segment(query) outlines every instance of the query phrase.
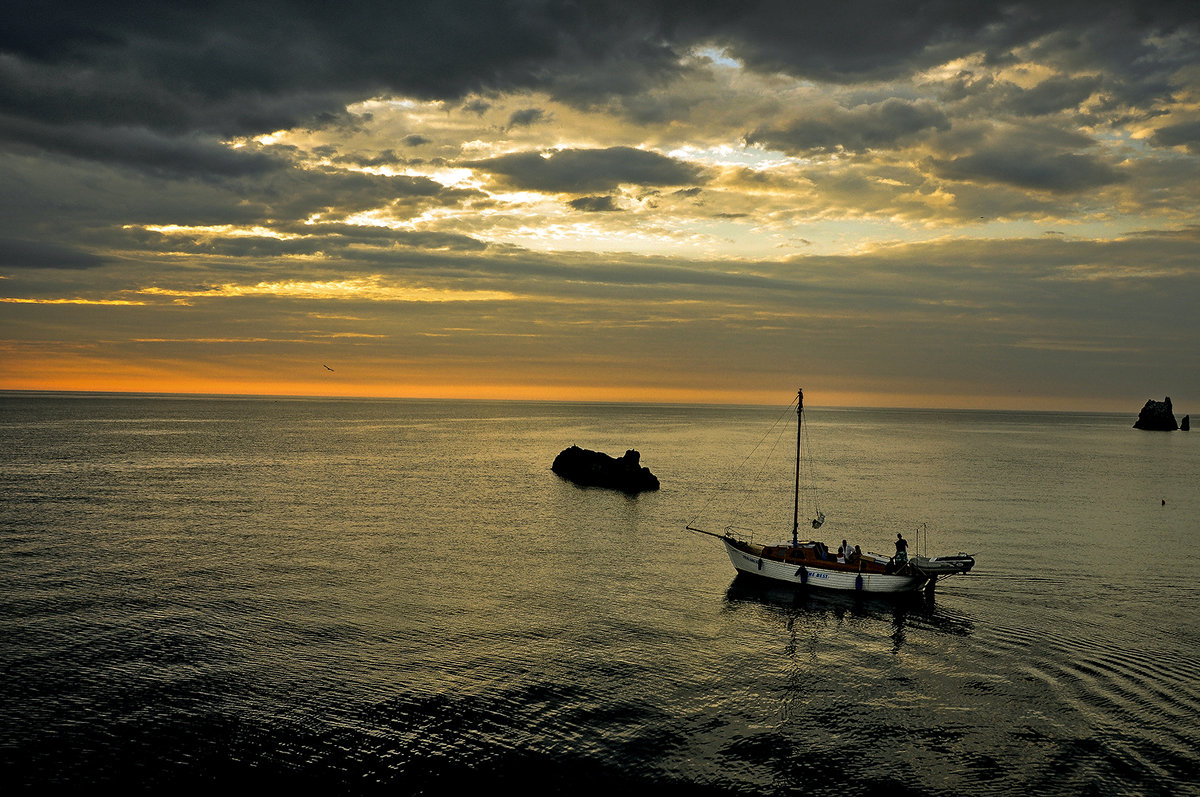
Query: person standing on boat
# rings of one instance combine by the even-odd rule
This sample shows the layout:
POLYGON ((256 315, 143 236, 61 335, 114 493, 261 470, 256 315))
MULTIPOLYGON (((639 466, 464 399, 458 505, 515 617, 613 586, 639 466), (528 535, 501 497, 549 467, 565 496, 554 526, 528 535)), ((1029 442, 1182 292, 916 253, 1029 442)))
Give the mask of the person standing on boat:
POLYGON ((907 543, 900 532, 897 535, 895 560, 898 565, 902 565, 907 563, 907 543))

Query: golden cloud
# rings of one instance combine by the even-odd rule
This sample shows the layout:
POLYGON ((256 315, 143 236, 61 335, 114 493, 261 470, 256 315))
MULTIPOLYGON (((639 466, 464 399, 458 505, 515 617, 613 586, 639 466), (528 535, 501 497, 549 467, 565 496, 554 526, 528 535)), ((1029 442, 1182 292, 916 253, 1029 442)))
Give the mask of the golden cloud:
POLYGON ((330 300, 348 299, 368 301, 437 303, 444 302, 509 301, 519 298, 516 294, 505 291, 449 289, 386 283, 379 275, 373 277, 323 281, 290 280, 249 284, 226 283, 199 289, 188 290, 153 287, 140 289, 137 293, 181 299, 208 298, 265 297, 330 300))

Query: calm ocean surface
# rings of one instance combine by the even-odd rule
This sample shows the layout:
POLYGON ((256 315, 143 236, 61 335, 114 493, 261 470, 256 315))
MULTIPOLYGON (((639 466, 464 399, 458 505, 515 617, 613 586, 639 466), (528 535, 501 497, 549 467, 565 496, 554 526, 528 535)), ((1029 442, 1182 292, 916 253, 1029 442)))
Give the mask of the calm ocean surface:
POLYGON ((827 522, 818 534, 889 554, 897 531, 931 553, 975 553, 975 572, 939 583, 935 596, 894 599, 810 594, 738 580, 719 541, 684 531, 684 524, 727 503, 772 540, 791 533, 789 464, 717 491, 786 409, 517 403, 41 396, 0 395, 0 783, 28 792, 107 785, 134 791, 291 786, 336 793, 440 794, 460 788, 586 793, 602 789, 671 794, 1169 795, 1200 794, 1200 432, 1136 432, 1128 416, 810 408, 806 413, 827 522), (556 453, 572 444, 617 454, 636 447, 663 487, 635 498, 566 483, 548 469, 556 453))

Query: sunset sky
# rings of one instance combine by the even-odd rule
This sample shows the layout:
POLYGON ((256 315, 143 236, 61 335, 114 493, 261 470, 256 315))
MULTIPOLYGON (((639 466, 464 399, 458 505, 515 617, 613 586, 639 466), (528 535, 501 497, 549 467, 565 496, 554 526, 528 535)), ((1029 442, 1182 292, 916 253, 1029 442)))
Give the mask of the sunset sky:
POLYGON ((786 403, 801 384, 811 404, 1137 411, 1147 398, 1173 397, 1179 415, 1200 403, 1200 5, 1187 2, 635 2, 529 0, 344 3, 14 1, 0 15, 0 389, 786 403))

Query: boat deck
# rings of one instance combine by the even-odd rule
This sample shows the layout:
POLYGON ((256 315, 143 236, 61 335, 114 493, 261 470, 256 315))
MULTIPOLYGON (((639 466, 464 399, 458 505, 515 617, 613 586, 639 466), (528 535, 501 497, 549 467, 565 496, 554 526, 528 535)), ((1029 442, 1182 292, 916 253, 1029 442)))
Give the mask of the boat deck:
POLYGON ((812 566, 833 570, 856 573, 889 573, 889 560, 871 554, 853 555, 848 562, 839 562, 836 557, 825 553, 823 544, 806 541, 795 546, 788 544, 764 546, 738 540, 730 540, 738 547, 750 554, 789 564, 812 566))

